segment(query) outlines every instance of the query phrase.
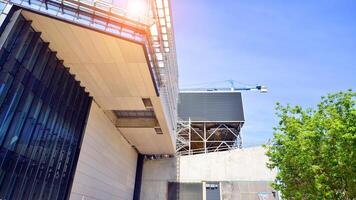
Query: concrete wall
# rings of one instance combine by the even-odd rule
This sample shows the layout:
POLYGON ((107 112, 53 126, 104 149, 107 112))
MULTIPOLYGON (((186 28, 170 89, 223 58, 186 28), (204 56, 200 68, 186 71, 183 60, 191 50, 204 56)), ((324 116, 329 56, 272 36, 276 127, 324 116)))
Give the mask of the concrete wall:
POLYGON ((195 183, 206 181, 232 182, 257 181, 269 182, 273 181, 277 172, 269 170, 266 166, 267 158, 265 155, 265 149, 261 147, 251 147, 253 148, 240 149, 229 151, 195 155, 187 156, 181 156, 179 161, 175 158, 171 158, 156 160, 147 160, 144 162, 143 175, 143 183, 141 191, 141 200, 160 200, 166 199, 168 189, 166 184, 170 181, 175 182, 178 172, 180 182, 195 183), (176 167, 179 162, 179 169, 176 167))
POLYGON ((177 173, 176 168, 176 162, 177 162, 176 158, 166 158, 168 159, 150 160, 145 160, 143 167, 142 181, 141 194, 141 200, 156 200, 167 199, 167 191, 168 193, 167 183, 170 181, 175 182, 177 173))
POLYGON ((252 148, 239 149, 228 151, 204 154, 200 154, 188 156, 182 156, 180 162, 180 180, 183 182, 198 182, 202 180, 209 181, 273 181, 276 175, 275 171, 270 170, 265 166, 268 159, 265 155, 266 151, 263 147, 250 147, 252 148))
POLYGON ((260 200, 260 199, 267 200, 274 200, 277 198, 273 195, 277 195, 277 193, 274 194, 272 193, 273 189, 271 186, 271 182, 269 181, 241 181, 237 182, 221 182, 221 196, 223 200, 260 200))
POLYGON ((136 151, 130 146, 95 102, 93 102, 88 121, 83 141, 70 198, 72 200, 108 200, 112 199, 119 200, 132 200, 134 187, 137 156, 136 151))

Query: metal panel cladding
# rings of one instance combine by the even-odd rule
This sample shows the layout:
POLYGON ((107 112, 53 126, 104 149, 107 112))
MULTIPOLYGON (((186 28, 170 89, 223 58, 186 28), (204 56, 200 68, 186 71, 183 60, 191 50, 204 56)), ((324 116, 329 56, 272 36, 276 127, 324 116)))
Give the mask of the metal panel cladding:
POLYGON ((188 121, 190 117, 190 121, 222 122, 244 122, 244 117, 242 101, 241 93, 237 92, 182 92, 179 94, 178 113, 179 120, 188 121))
POLYGON ((19 10, 9 14, 1 28, 0 48, 0 199, 66 199, 68 196, 77 162, 87 118, 92 99, 69 72, 63 65, 63 61, 59 60, 54 52, 49 49, 49 43, 43 41, 40 36, 31 26, 31 22, 24 19, 19 10))

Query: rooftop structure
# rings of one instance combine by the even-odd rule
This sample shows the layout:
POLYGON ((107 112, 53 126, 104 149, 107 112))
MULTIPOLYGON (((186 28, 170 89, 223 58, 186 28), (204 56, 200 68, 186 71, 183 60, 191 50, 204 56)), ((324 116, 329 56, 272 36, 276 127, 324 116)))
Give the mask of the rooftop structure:
POLYGON ((205 153, 229 150, 242 147, 242 139, 240 133, 241 128, 244 123, 244 117, 241 93, 234 91, 181 91, 179 95, 178 112, 177 145, 177 153, 183 155, 205 153))

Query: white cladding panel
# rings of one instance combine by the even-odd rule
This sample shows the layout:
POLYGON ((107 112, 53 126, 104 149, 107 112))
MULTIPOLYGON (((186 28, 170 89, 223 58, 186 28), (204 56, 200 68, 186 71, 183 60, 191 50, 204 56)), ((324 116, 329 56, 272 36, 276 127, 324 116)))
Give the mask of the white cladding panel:
POLYGON ((70 198, 72 200, 108 200, 112 199, 127 200, 132 200, 134 187, 137 157, 137 153, 126 141, 117 130, 113 124, 95 102, 93 102, 90 112, 77 167, 70 198))
POLYGON ((49 46, 52 50, 57 52, 57 56, 64 61, 64 65, 69 68, 71 73, 75 75, 77 80, 79 80, 100 107, 105 110, 146 110, 141 98, 150 98, 158 121, 163 134, 159 135, 155 133, 153 127, 150 131, 145 130, 145 137, 149 137, 150 142, 142 141, 141 133, 136 130, 126 131, 132 134, 127 136, 131 144, 136 146, 140 153, 147 154, 174 154, 175 150, 175 139, 173 127, 168 124, 170 116, 165 115, 164 105, 157 94, 155 88, 147 62, 143 45, 86 28, 48 17, 33 13, 29 11, 22 11, 22 13, 28 20, 32 20, 32 27, 37 31, 41 32, 41 38, 45 41, 49 42, 49 46))

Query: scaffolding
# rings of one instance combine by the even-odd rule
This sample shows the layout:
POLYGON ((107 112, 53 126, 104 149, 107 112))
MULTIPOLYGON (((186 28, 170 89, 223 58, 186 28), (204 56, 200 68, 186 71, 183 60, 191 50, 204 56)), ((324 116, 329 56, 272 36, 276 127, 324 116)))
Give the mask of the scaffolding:
POLYGON ((179 96, 178 112, 179 118, 177 122, 176 141, 176 151, 178 155, 189 155, 214 152, 224 151, 242 148, 242 137, 240 132, 245 120, 244 116, 241 93, 236 91, 180 91, 179 96))
POLYGON ((243 122, 194 122, 190 121, 178 121, 177 130, 177 139, 176 146, 178 155, 189 155, 205 153, 224 151, 242 148, 242 138, 240 132, 243 122))

